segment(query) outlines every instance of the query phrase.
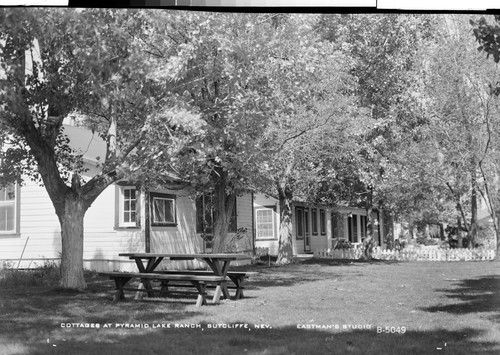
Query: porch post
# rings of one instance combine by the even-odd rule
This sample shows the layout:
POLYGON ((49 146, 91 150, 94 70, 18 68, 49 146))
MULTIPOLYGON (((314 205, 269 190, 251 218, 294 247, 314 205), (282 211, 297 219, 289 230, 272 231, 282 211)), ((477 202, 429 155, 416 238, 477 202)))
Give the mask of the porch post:
POLYGON ((145 252, 149 253, 151 251, 150 247, 151 243, 150 234, 150 202, 149 189, 147 185, 146 185, 144 189, 144 194, 145 204, 144 202, 145 209, 144 207, 145 215, 145 252))

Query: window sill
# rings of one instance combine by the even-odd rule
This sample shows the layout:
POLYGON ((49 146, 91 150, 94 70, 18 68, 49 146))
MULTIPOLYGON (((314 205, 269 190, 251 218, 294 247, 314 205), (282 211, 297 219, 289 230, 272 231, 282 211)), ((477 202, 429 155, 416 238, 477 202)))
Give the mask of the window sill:
POLYGON ((122 230, 137 230, 141 228, 141 226, 139 225, 135 226, 115 226, 114 229, 119 231, 122 230))
POLYGON ((12 238, 20 238, 21 236, 21 234, 19 233, 8 233, 4 234, 0 234, 0 239, 5 238, 5 239, 12 238))
POLYGON ((173 223, 169 224, 151 224, 151 227, 155 227, 159 228, 164 227, 177 227, 177 223, 173 223))

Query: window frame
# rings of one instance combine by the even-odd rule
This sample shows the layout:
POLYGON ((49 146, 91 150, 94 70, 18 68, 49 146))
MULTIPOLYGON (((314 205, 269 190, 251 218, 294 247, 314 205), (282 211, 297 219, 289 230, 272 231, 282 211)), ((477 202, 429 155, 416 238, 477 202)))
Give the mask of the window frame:
POLYGON ((13 186, 14 198, 10 202, 0 201, 0 205, 8 206, 13 204, 14 218, 13 229, 8 230, 0 231, 0 238, 6 237, 19 236, 20 224, 20 188, 17 183, 13 183, 1 189, 0 191, 3 191, 10 186, 13 186))
POLYGON ((261 241, 277 240, 278 238, 278 233, 276 222, 276 206, 274 205, 268 205, 264 206, 258 206, 254 207, 255 219, 255 239, 261 241), (273 236, 271 237, 259 237, 259 230, 258 223, 259 225, 258 216, 258 212, 261 210, 271 211, 272 221, 272 226, 273 236))
POLYGON ((304 222, 305 218, 304 209, 303 207, 296 207, 295 210, 295 221, 296 231, 295 236, 296 234, 296 240, 303 240, 305 236, 305 227, 304 222))
POLYGON ((177 226, 177 208, 176 195, 164 193, 156 192, 150 192, 149 194, 151 215, 150 216, 150 222, 152 227, 173 227, 177 226), (155 199, 172 201, 172 207, 173 221, 159 222, 155 221, 155 215, 154 211, 155 205, 155 199))
POLYGON ((141 191, 136 186, 129 184, 117 184, 117 197, 116 204, 117 202, 116 213, 116 228, 132 229, 133 228, 140 228, 140 201, 141 191), (124 222, 125 205, 125 190, 135 190, 135 222, 124 222))

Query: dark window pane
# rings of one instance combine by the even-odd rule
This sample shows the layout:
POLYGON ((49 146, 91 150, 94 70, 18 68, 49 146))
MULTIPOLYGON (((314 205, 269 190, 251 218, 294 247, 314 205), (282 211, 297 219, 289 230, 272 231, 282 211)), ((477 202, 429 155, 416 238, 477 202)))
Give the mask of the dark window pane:
POLYGON ((312 234, 317 234, 318 232, 318 223, 317 214, 317 210, 318 209, 314 208, 311 210, 312 228, 312 234))
POLYGON ((296 233, 297 239, 302 239, 303 235, 303 210, 300 208, 296 208, 296 223, 297 231, 296 233))

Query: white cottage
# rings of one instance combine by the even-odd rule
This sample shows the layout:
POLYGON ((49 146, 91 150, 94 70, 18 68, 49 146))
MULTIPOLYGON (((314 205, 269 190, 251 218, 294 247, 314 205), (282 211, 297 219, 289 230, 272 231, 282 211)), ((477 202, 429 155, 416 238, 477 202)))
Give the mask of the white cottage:
MULTIPOLYGON (((206 244, 201 235, 199 216, 208 213, 203 210, 203 205, 195 202, 191 188, 177 189, 153 189, 147 191, 128 181, 120 181, 106 188, 88 210, 84 222, 84 264, 86 268, 101 271, 134 269, 134 263, 117 255, 121 253, 132 252, 197 253, 206 251, 206 244)), ((59 260, 61 249, 61 229, 54 208, 44 187, 28 180, 23 186, 11 186, 0 191, 0 268, 6 262, 12 266, 25 268, 42 265, 47 260, 59 260)), ((104 156, 105 144, 97 135, 85 129, 65 125, 65 133, 69 138, 73 149, 84 155, 85 164, 89 166, 88 177, 96 172, 96 166, 99 159, 104 156)), ((235 250, 246 251, 253 249, 252 194, 246 194, 237 198, 234 211, 233 235, 235 239, 235 250)), ((198 267, 204 264, 196 262, 182 262, 174 267, 198 267)))
MULTIPOLYGON (((355 244, 363 241, 366 235, 367 214, 365 209, 350 207, 336 207, 308 204, 294 200, 292 211, 292 245, 294 255, 312 253, 317 250, 329 249, 340 240, 345 240, 355 244)), ((278 199, 261 193, 255 195, 254 204, 255 226, 255 248, 268 248, 270 255, 278 255, 280 211, 278 199)), ((381 214, 375 211, 374 216, 377 222, 374 232, 378 245, 383 246, 384 225, 381 214)))

